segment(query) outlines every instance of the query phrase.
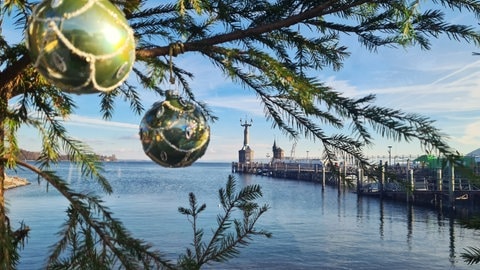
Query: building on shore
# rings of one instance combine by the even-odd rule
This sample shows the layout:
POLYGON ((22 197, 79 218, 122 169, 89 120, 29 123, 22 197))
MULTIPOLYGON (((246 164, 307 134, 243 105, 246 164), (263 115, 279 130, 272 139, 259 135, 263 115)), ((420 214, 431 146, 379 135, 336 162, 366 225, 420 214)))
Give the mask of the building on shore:
POLYGON ((275 139, 272 148, 273 156, 273 160, 283 160, 285 159, 285 155, 284 150, 276 145, 276 142, 275 139))

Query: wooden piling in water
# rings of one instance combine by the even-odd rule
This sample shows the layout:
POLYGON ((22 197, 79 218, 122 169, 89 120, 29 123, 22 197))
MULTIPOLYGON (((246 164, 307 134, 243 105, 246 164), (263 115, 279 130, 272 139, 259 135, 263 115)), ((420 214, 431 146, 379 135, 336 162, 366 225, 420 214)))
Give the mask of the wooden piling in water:
POLYGON ((454 196, 455 186, 455 172, 453 163, 450 163, 451 167, 451 176, 449 179, 449 200, 450 208, 453 209, 455 208, 455 200, 454 196))

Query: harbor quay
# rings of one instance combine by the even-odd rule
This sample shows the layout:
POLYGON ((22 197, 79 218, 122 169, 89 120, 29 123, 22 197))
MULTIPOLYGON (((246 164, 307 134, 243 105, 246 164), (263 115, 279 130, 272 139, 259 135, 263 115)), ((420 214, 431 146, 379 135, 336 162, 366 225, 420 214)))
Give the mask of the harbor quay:
POLYGON ((480 213, 480 187, 461 174, 448 166, 443 168, 436 168, 420 166, 411 168, 407 166, 377 166, 366 172, 355 166, 341 166, 331 167, 320 164, 289 162, 270 162, 266 163, 258 162, 232 162, 231 166, 232 173, 245 174, 253 174, 268 177, 314 182, 322 185, 322 189, 327 185, 335 187, 340 191, 349 190, 361 196, 374 196, 382 199, 391 200, 444 209, 467 209, 472 212, 480 213))
POLYGON ((379 162, 370 166, 365 170, 355 165, 355 161, 347 159, 326 163, 320 159, 309 158, 308 153, 305 159, 295 158, 295 151, 296 143, 293 144, 289 157, 285 156, 285 151, 274 142, 272 148, 273 157, 267 154, 267 158, 271 158, 269 162, 254 162, 254 151, 249 143, 249 129, 252 125, 252 120, 240 119, 240 123, 243 128, 243 146, 238 152, 238 162, 232 162, 231 173, 248 174, 254 174, 269 177, 289 179, 321 183, 323 191, 326 185, 337 187, 339 192, 348 190, 354 192, 361 196, 372 196, 380 198, 437 208, 441 210, 445 209, 452 210, 462 209, 469 213, 480 214, 480 182, 474 182, 472 176, 480 180, 480 148, 464 157, 462 161, 464 167, 470 170, 470 175, 462 175, 462 170, 457 170, 442 158, 431 155, 424 155, 413 159, 410 154, 408 159, 391 159, 391 146, 389 146, 388 162, 379 162))

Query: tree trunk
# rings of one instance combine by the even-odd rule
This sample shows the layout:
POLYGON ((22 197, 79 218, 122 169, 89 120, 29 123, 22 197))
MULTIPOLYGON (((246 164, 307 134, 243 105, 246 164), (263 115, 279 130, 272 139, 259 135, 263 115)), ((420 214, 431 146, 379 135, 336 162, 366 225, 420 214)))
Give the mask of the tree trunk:
POLYGON ((6 151, 5 150, 5 123, 8 107, 9 94, 7 90, 3 92, 0 92, 0 269, 14 269, 15 262, 13 261, 16 250, 12 235, 9 221, 6 212, 6 207, 4 193, 5 195, 5 159, 4 159, 6 151))
MULTIPOLYGON (((5 170, 5 164, 2 158, 0 162, 0 252, 1 250, 0 259, 0 269, 11 269, 11 264, 10 260, 11 256, 11 243, 9 223, 6 215, 5 200, 4 194, 5 170)), ((1 124, 0 129, 0 149, 4 150, 4 118, 2 114, 0 121, 1 124)))

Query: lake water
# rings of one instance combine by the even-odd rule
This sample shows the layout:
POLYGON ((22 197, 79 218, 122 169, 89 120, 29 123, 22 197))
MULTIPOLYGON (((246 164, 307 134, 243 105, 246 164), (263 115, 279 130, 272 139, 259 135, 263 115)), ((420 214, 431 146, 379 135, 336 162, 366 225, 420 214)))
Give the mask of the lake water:
MULTIPOLYGON (((271 207, 258 223, 258 227, 274 233, 272 238, 255 238, 252 244, 242 250, 239 256, 226 263, 208 265, 209 269, 436 269, 471 269, 476 267, 466 265, 459 256, 465 248, 471 246, 480 247, 480 236, 476 231, 464 228, 454 219, 425 208, 360 196, 350 192, 340 192, 329 186, 322 190, 322 184, 249 175, 235 174, 239 186, 261 184, 264 197, 258 202, 267 204, 271 207)), ((219 213, 217 191, 224 186, 231 169, 230 163, 197 163, 188 168, 170 169, 160 167, 151 162, 105 162, 105 173, 114 188, 114 194, 103 197, 107 205, 135 236, 148 241, 174 261, 190 245, 192 237, 191 227, 186 217, 176 212, 179 206, 188 207, 188 192, 195 192, 199 203, 207 203, 207 209, 199 221, 207 234, 216 225, 215 217, 219 213)), ((8 206, 12 225, 24 221, 31 229, 30 236, 23 252, 19 269, 42 269, 47 255, 65 218, 66 200, 50 187, 48 191, 45 181, 37 182, 37 178, 28 171, 18 170, 18 175, 27 178, 33 184, 7 191, 8 206)), ((80 178, 77 169, 68 163, 60 163, 57 170, 78 191, 89 191, 99 189, 93 182, 80 178)))

